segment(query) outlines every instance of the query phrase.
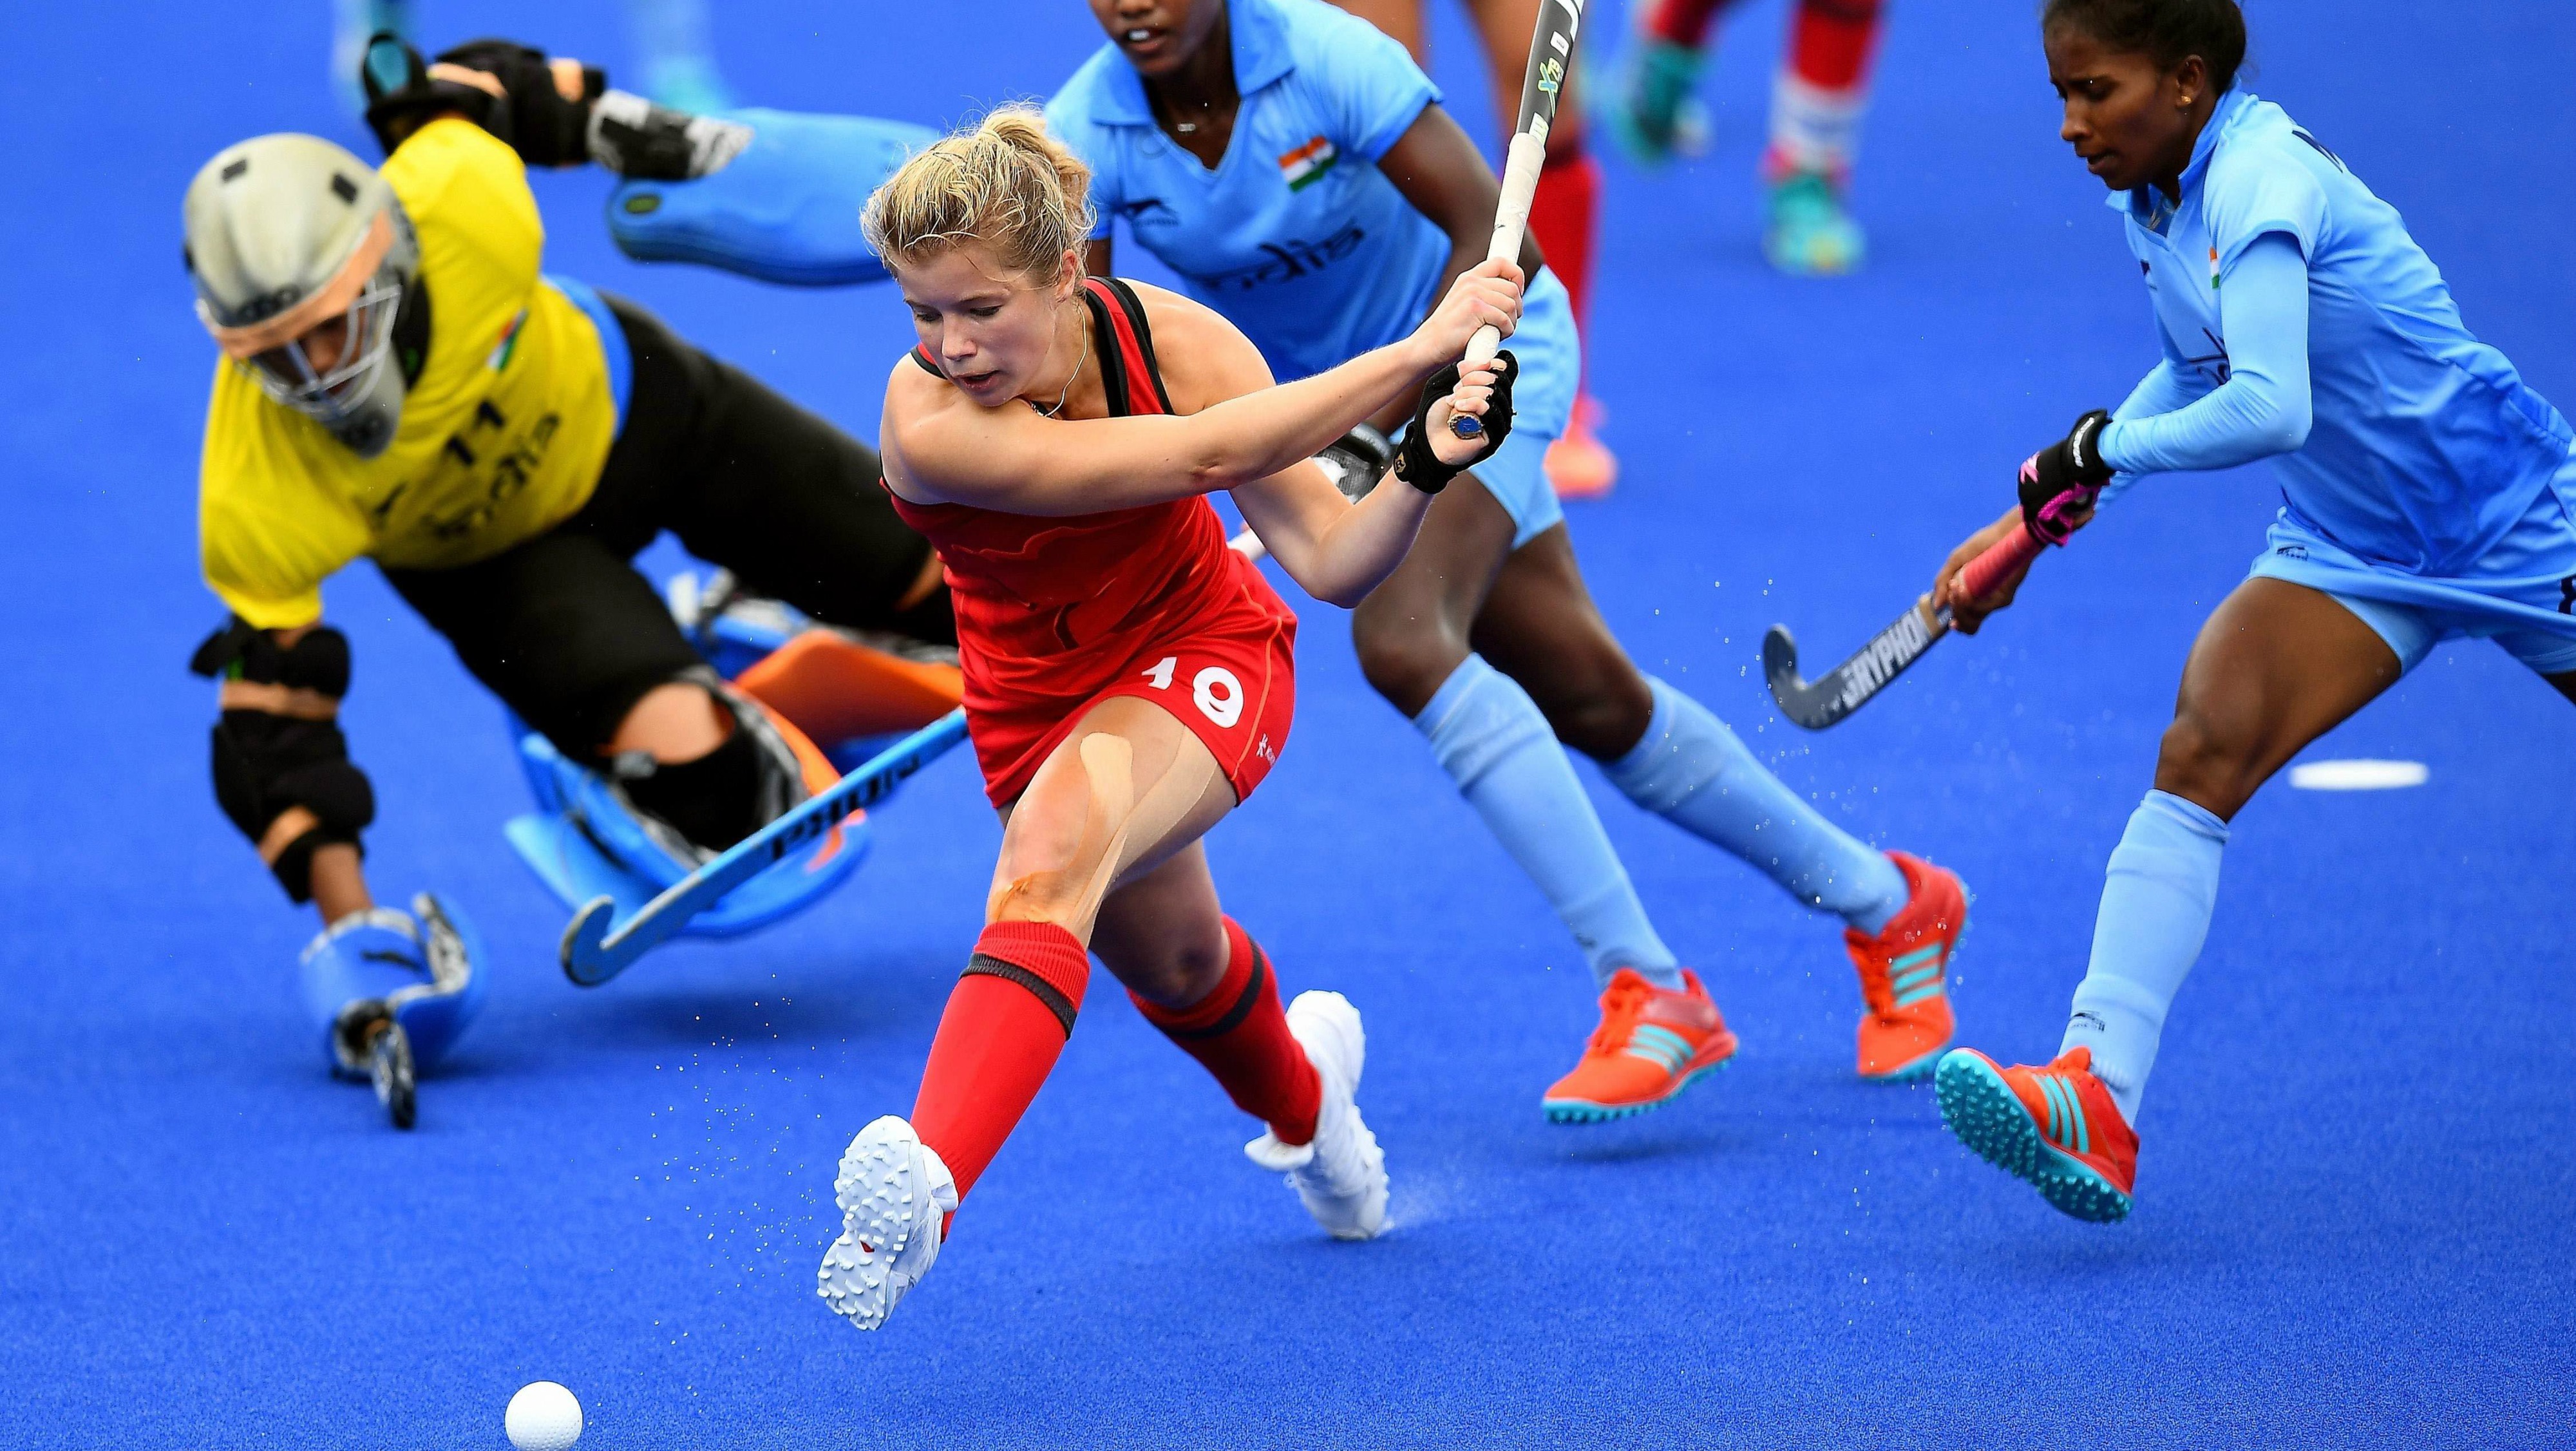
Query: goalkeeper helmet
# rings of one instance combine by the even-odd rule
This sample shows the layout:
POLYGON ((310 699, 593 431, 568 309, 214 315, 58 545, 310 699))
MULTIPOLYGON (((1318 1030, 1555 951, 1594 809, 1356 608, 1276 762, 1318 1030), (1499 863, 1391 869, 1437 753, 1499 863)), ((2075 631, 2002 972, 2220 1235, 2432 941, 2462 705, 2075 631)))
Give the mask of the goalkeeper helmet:
POLYGON ((229 359, 250 369, 271 398, 312 418, 362 457, 375 457, 391 444, 407 381, 393 358, 395 319, 418 271, 418 240, 396 197, 381 175, 340 146, 310 135, 273 133, 219 151, 193 178, 183 204, 186 262, 196 289, 198 314, 229 359))

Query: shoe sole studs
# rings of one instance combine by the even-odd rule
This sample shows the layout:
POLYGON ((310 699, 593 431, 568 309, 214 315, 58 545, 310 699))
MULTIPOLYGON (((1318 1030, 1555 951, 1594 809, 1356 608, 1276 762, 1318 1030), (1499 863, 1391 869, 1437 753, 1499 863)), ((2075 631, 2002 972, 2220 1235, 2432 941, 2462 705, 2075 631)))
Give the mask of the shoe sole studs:
POLYGON ((1944 1059, 1935 1075, 1943 1120, 1957 1138, 1986 1161, 2033 1185, 2050 1205, 2070 1217, 2092 1223, 2113 1223, 2127 1218, 2133 1200, 2086 1169, 2072 1169, 2045 1143, 2020 1101, 1997 1072, 1976 1058, 1944 1059))
POLYGON ((1699 1081, 1731 1065, 1735 1055, 1731 1055, 1694 1071, 1665 1093, 1655 1098, 1632 1104, 1610 1105, 1577 1100, 1543 1100, 1543 1109, 1550 1122, 1561 1124, 1587 1124, 1608 1122, 1640 1115, 1660 1108, 1672 1102, 1699 1081))
POLYGON ((2007 1084, 1981 1061, 1965 1055, 1941 1060, 1934 1078, 1943 1119, 1954 1135, 1986 1161, 2016 1176, 2034 1182, 2041 1141, 2035 1126, 2007 1084))
POLYGON ((827 1251, 818 1272, 817 1293, 835 1313, 845 1317, 862 1330, 881 1327, 900 1295, 887 1293, 893 1267, 910 1240, 914 1195, 927 1192, 915 1184, 908 1155, 894 1142, 869 1137, 863 1132, 845 1151, 836 1174, 835 1197, 844 1214, 844 1231, 827 1251))

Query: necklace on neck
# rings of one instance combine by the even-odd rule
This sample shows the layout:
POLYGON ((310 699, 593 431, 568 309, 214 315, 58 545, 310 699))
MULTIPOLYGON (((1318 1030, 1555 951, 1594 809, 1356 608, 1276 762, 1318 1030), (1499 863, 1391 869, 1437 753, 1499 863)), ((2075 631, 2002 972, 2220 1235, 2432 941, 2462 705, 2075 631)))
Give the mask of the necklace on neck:
POLYGON ((1060 392, 1059 401, 1050 409, 1034 409, 1041 417, 1053 419, 1060 414, 1068 399, 1071 386, 1080 376, 1086 363, 1090 349, 1090 331, 1087 324, 1084 329, 1084 345, 1082 354, 1077 358, 1077 366, 1060 392))
POLYGON ((1180 134, 1194 134, 1199 128, 1199 123, 1186 121, 1175 121, 1174 128, 1180 134))

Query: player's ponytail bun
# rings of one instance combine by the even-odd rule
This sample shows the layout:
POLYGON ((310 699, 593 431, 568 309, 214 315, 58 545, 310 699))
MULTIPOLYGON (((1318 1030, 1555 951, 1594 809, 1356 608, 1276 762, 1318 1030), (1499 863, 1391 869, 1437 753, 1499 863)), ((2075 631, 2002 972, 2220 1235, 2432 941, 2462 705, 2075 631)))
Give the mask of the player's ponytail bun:
POLYGON ((2238 0, 2046 0, 2042 12, 2043 33, 2063 26, 2078 29, 2114 51, 2148 55, 2161 69, 2169 70, 2193 54, 2201 57, 2217 94, 2232 88, 2247 51, 2247 32, 2238 0))
POLYGON ((862 220, 867 238, 888 266, 915 265, 968 242, 982 242, 1011 270, 1048 284, 1062 280, 1068 251, 1078 260, 1092 228, 1088 168, 1068 149, 1046 133, 1042 113, 1032 106, 1012 105, 995 109, 972 128, 950 134, 908 161, 871 196, 862 220))

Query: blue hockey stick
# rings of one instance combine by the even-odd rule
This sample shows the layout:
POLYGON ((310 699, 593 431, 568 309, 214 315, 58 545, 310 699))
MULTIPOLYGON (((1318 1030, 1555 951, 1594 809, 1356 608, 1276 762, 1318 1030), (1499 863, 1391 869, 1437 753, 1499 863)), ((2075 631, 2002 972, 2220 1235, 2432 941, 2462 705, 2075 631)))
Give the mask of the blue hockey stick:
POLYGON ((904 738, 818 794, 703 865, 612 930, 614 903, 607 897, 594 898, 578 911, 562 936, 561 955, 565 974, 578 986, 596 986, 608 982, 738 886, 833 827, 845 817, 882 799, 891 789, 968 736, 962 707, 904 738))

